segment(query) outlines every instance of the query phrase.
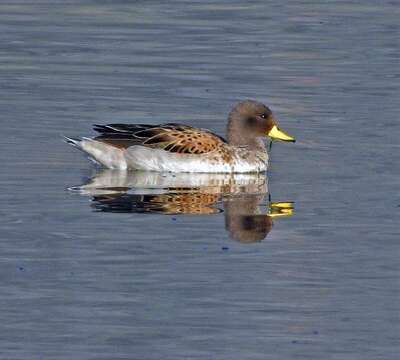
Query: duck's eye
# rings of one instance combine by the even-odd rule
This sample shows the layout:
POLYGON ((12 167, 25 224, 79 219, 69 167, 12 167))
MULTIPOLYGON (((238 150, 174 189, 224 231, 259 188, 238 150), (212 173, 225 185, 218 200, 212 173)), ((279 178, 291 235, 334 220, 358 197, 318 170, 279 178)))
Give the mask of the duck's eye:
POLYGON ((261 117, 261 118, 266 119, 267 117, 267 115, 266 114, 262 114, 261 117))

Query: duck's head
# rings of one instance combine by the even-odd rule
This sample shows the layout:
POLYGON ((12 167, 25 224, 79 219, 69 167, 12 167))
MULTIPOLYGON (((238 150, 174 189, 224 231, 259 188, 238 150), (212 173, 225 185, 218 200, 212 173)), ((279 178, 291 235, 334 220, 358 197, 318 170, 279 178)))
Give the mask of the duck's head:
POLYGON ((267 106, 259 102, 251 100, 246 100, 235 105, 229 114, 228 120, 227 133, 228 142, 233 145, 237 146, 241 146, 245 145, 249 146, 258 144, 257 140, 262 137, 267 137, 284 141, 295 142, 295 139, 287 134, 279 128, 272 112, 267 106))

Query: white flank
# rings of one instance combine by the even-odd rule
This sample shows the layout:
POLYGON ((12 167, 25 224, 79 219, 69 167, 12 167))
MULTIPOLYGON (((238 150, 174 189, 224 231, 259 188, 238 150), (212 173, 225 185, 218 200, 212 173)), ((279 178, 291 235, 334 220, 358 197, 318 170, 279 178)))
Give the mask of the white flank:
MULTIPOLYGON (((121 149, 107 144, 103 142, 88 138, 82 138, 82 140, 74 140, 73 145, 84 151, 97 162, 106 167, 111 169, 128 170, 126 169, 163 172, 188 173, 242 173, 261 172, 267 170, 268 158, 265 153, 264 159, 259 159, 255 162, 248 161, 237 155, 232 163, 216 162, 209 159, 209 154, 205 154, 201 155, 172 153, 159 149, 154 149, 138 145, 129 147, 128 149, 121 149)), ((72 143, 72 140, 68 142, 72 143)))
POLYGON ((172 153, 159 149, 153 149, 142 146, 132 146, 126 150, 126 161, 129 168, 133 169, 166 172, 185 172, 208 173, 244 173, 265 171, 268 163, 264 161, 255 163, 251 163, 239 157, 231 164, 220 162, 214 162, 209 159, 209 154, 205 154, 201 155, 172 153))

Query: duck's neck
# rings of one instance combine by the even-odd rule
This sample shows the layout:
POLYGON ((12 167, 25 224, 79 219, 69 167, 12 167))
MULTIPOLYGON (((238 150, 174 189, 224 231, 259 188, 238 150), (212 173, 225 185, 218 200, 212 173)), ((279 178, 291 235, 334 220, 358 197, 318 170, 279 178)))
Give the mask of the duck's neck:
POLYGON ((245 146, 252 150, 256 151, 267 152, 264 140, 262 138, 254 136, 254 134, 248 132, 247 129, 242 129, 241 122, 234 119, 234 116, 230 115, 228 121, 226 132, 227 140, 230 145, 235 146, 245 146))

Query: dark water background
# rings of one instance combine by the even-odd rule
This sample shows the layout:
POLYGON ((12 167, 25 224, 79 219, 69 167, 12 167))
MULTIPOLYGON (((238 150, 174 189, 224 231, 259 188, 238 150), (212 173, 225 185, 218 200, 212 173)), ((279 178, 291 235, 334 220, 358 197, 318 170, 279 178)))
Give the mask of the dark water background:
POLYGON ((0 359, 398 359, 400 330, 399 147, 400 128, 399 121, 399 4, 395 1, 231 1, 4 1, 0 1, 0 159, 2 166, 0 177, 0 359), (249 97, 262 101, 271 106, 284 129, 298 138, 297 144, 275 144, 268 179, 272 200, 295 202, 294 216, 279 218, 265 240, 250 244, 232 240, 224 228, 224 213, 196 216, 95 212, 89 198, 66 190, 97 173, 83 155, 61 142, 60 135, 90 135, 92 123, 174 121, 209 128, 223 136, 226 116, 233 102, 249 97))

